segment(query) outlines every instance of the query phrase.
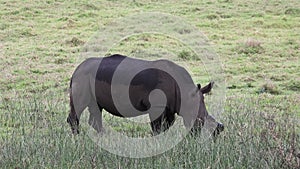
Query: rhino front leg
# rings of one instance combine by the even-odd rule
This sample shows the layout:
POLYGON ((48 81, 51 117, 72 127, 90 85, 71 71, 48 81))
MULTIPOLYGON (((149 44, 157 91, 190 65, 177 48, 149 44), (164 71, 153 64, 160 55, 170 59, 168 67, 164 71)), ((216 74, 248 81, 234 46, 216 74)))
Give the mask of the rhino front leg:
POLYGON ((163 115, 159 116, 158 118, 154 119, 153 118, 151 115, 150 113, 149 117, 150 115, 151 124, 150 122, 152 130, 153 134, 153 135, 157 135, 161 133, 162 129, 163 115))
POLYGON ((175 118, 175 114, 172 114, 166 110, 157 118, 156 119, 154 118, 158 116, 157 115, 149 114, 151 122, 151 126, 153 133, 153 135, 157 135, 169 129, 169 127, 173 125, 175 118))
POLYGON ((173 113, 167 112, 165 116, 165 120, 163 122, 164 127, 164 131, 168 129, 174 124, 175 118, 175 114, 173 113))

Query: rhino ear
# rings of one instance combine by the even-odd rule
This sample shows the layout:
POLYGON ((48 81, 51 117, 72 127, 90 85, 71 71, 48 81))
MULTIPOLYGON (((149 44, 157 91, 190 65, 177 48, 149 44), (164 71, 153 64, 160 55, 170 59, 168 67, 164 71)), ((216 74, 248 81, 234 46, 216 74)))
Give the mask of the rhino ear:
POLYGON ((197 84, 198 89, 200 90, 201 88, 201 84, 197 84))
POLYGON ((209 84, 200 89, 200 91, 203 93, 201 94, 209 93, 211 90, 214 84, 214 82, 210 82, 209 84))

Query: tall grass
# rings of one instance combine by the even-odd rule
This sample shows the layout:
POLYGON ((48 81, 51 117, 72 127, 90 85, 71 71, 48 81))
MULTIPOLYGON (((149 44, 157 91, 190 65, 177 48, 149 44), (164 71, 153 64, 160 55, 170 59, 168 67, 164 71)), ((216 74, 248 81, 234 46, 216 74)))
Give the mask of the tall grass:
POLYGON ((203 142, 202 138, 189 135, 174 148, 162 154, 153 157, 140 159, 134 159, 117 156, 106 151, 97 146, 88 136, 84 131, 75 137, 71 134, 66 119, 69 108, 66 100, 61 98, 68 98, 62 95, 59 96, 47 95, 46 96, 19 98, 5 100, 1 106, 1 129, 8 129, 0 132, 0 168, 118 168, 222 168, 300 168, 299 152, 300 144, 300 127, 292 113, 278 113, 274 108, 274 112, 266 112, 258 95, 251 99, 244 97, 238 98, 228 98, 226 108, 221 121, 225 124, 226 129, 215 141, 211 140, 203 142))

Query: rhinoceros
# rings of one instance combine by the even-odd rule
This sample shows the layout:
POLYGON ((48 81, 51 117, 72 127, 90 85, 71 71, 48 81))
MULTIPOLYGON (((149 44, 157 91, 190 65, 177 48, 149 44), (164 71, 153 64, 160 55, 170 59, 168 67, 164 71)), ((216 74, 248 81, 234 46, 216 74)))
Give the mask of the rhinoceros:
POLYGON ((77 67, 72 76, 70 84, 70 112, 67 121, 70 125, 73 133, 78 135, 79 131, 79 121, 82 113, 87 107, 90 113, 89 123, 96 131, 101 132, 103 128, 102 123, 102 109, 115 116, 124 117, 133 117, 145 114, 149 114, 151 127, 154 135, 159 134, 169 129, 174 123, 176 114, 182 117, 186 128, 191 129, 192 132, 196 131, 203 126, 205 121, 214 123, 215 128, 212 134, 216 135, 224 130, 224 125, 216 121, 212 116, 208 114, 204 101, 204 94, 209 93, 213 86, 213 81, 203 87, 199 84, 194 83, 189 73, 182 67, 168 60, 163 59, 154 61, 150 61, 133 58, 117 54, 106 57, 88 58, 77 67), (158 92, 153 92, 155 89, 163 92, 163 100, 158 92), (161 111, 158 114, 155 110, 161 111))

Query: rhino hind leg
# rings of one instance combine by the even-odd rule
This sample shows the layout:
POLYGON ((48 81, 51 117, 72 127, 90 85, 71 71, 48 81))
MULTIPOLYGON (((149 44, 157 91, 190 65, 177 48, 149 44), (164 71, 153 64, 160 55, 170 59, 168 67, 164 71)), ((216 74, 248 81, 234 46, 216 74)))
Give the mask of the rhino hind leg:
POLYGON ((99 134, 102 130, 103 132, 102 119, 102 109, 101 107, 97 105, 96 101, 93 101, 89 104, 88 109, 90 113, 89 120, 89 125, 92 126, 99 134))
POLYGON ((88 106, 89 98, 88 92, 85 91, 80 88, 80 84, 79 86, 78 83, 73 83, 72 85, 71 83, 70 94, 70 112, 67 119, 67 122, 70 124, 72 131, 73 134, 79 134, 79 123, 81 115, 85 108, 88 106), (83 96, 85 97, 82 97, 83 96))
POLYGON ((83 112, 88 106, 92 100, 91 89, 90 85, 89 76, 79 74, 82 72, 78 71, 80 72, 75 72, 72 77, 70 87, 70 106, 71 108, 70 113, 67 120, 71 127, 73 133, 79 133, 79 124, 80 118, 83 112))
POLYGON ((73 101, 72 96, 70 96, 70 112, 67 118, 67 124, 68 122, 71 128, 72 133, 75 134, 79 134, 79 128, 78 130, 79 123, 79 119, 77 117, 73 101))

